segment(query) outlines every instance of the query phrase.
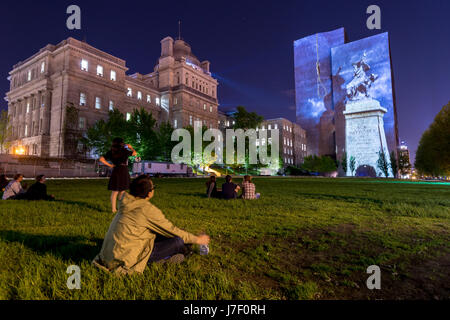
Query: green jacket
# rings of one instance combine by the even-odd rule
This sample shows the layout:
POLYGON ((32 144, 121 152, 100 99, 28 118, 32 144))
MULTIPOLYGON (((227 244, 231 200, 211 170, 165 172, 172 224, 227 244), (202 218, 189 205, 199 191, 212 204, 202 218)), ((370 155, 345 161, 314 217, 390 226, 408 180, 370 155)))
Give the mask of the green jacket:
POLYGON ((117 213, 110 225, 106 235, 100 252, 94 259, 93 263, 99 267, 118 274, 128 274, 136 272, 143 272, 153 249, 156 233, 169 238, 177 236, 181 238, 186 243, 197 243, 197 237, 192 234, 175 227, 164 215, 159 209, 147 200, 135 197, 125 192, 123 197, 119 202, 119 208, 117 213))

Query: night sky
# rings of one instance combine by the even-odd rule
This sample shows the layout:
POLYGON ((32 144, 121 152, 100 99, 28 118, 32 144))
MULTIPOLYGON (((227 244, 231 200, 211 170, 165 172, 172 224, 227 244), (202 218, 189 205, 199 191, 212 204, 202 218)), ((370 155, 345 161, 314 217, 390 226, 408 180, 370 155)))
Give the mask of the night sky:
MULTIPOLYGON (((323 32, 345 27, 349 42, 383 32, 389 32, 394 73, 400 140, 406 140, 413 157, 422 133, 430 124, 443 105, 450 102, 450 0, 409 1, 344 0, 324 1, 244 1, 120 1, 2 1, 0 8, 0 29, 2 48, 0 52, 0 91, 3 95, 9 90, 8 73, 14 64, 27 58, 49 43, 56 44, 69 36, 86 41, 94 47, 126 60, 130 75, 135 72, 146 73, 152 72, 160 53, 160 40, 166 36, 178 37, 178 20, 182 20, 182 38, 192 46, 193 53, 201 60, 210 60, 212 73, 219 81, 218 95, 221 109, 242 105, 268 118, 283 117, 295 121, 293 41, 318 32, 323 32), (368 30, 366 26, 366 8, 372 4, 380 5, 382 13, 382 30, 368 30), (66 29, 66 9, 71 3, 81 7, 81 30, 73 31, 66 29)), ((2 99, 0 105, 3 110, 8 106, 2 99)))

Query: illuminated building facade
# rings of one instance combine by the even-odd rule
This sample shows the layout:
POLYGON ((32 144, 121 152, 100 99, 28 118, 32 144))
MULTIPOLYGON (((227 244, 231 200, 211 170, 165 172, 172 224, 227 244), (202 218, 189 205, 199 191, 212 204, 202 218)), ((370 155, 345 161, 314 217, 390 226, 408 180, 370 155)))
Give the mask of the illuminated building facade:
MULTIPOLYGON (((397 153, 398 138, 397 119, 392 74, 392 67, 388 34, 384 33, 348 43, 344 27, 330 32, 320 33, 294 41, 294 58, 297 123, 306 129, 308 138, 308 155, 326 155, 338 160, 342 159, 345 152, 348 159, 355 157, 357 166, 356 175, 380 175, 381 173, 376 164, 381 150, 387 155, 392 151, 397 153)), ((350 174, 341 170, 340 175, 350 174)))
POLYGON ((6 94, 8 103, 8 113, 11 118, 12 135, 10 153, 20 153, 42 157, 67 158, 81 158, 90 157, 79 141, 70 138, 71 134, 67 128, 67 122, 71 124, 71 132, 79 136, 100 119, 107 119, 109 110, 118 109, 128 120, 133 110, 142 108, 151 113, 158 123, 169 121, 174 128, 184 127, 198 120, 208 127, 217 128, 218 120, 217 80, 212 77, 210 71, 210 63, 206 61, 200 62, 192 52, 189 44, 180 39, 175 40, 167 36, 161 42, 161 56, 152 73, 127 75, 126 61, 99 50, 84 42, 69 38, 56 45, 49 44, 24 61, 17 63, 9 73, 10 91, 6 94), (75 107, 76 117, 68 117, 67 106, 75 107))

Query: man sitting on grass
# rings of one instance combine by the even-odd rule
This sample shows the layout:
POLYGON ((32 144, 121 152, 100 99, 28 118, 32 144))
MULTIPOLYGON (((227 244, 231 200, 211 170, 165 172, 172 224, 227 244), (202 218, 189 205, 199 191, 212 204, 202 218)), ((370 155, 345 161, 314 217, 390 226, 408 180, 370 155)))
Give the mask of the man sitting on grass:
POLYGON ((106 235, 100 252, 94 259, 93 264, 102 269, 119 274, 129 274, 135 272, 142 273, 149 262, 180 262, 184 260, 185 255, 190 253, 190 249, 186 244, 194 244, 205 245, 209 243, 210 238, 206 235, 195 236, 174 226, 157 207, 148 201, 154 196, 155 189, 151 180, 147 176, 143 175, 133 180, 130 186, 130 194, 125 193, 119 201, 118 211, 112 222, 106 235))
POLYGON ((47 192, 47 188, 45 184, 46 180, 45 176, 43 175, 38 175, 36 178, 36 182, 28 188, 27 192, 20 197, 18 198, 22 198, 28 200, 55 200, 55 197, 52 195, 48 195, 47 192))
POLYGON ((227 200, 231 199, 235 199, 237 198, 237 194, 240 188, 241 187, 237 185, 232 182, 232 177, 229 175, 227 175, 225 179, 227 181, 223 184, 222 185, 222 198, 227 200))

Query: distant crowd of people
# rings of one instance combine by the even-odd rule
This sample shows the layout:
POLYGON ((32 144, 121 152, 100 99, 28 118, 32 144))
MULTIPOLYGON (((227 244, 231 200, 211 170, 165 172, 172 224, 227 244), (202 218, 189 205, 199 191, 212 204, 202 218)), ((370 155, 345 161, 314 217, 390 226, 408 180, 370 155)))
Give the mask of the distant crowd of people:
POLYGON ((259 199, 260 197, 260 193, 256 193, 256 188, 254 183, 252 183, 252 177, 248 175, 244 175, 244 180, 241 185, 233 183, 231 175, 227 175, 221 189, 217 188, 216 176, 211 176, 208 182, 206 182, 206 194, 208 198, 216 198, 223 199, 227 200, 240 198, 248 200, 259 199), (242 189, 241 193, 238 197, 239 190, 242 189))
POLYGON ((2 193, 2 200, 53 200, 55 199, 53 195, 47 195, 47 186, 45 185, 46 179, 44 175, 38 175, 35 179, 35 183, 28 188, 26 184, 22 184, 23 178, 23 174, 19 174, 21 173, 15 175, 10 182, 4 173, 0 177, 0 189, 2 193))

